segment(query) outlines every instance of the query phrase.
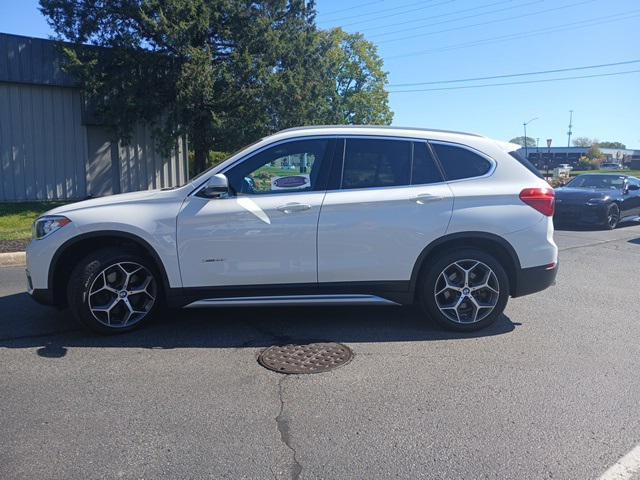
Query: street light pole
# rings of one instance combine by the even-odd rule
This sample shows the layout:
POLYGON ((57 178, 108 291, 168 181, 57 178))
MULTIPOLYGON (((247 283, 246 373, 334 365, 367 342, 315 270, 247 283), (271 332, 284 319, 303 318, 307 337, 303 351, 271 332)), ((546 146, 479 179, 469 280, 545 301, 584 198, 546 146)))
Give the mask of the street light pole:
POLYGON ((527 134, 527 125, 534 121, 538 119, 540 117, 535 117, 526 122, 523 122, 524 134, 524 141, 525 153, 525 157, 528 161, 528 155, 527 134))

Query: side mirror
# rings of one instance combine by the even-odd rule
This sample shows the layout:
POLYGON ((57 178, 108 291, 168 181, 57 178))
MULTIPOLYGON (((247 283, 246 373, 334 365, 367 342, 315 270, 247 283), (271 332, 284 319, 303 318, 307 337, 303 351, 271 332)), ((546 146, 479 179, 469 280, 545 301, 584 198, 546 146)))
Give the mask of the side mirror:
POLYGON ((229 194, 229 185, 227 177, 223 174, 216 174, 211 177, 207 182, 205 186, 198 194, 198 196, 211 199, 216 198, 226 198, 229 194))
POLYGON ((639 186, 635 184, 630 184, 628 185, 627 186, 627 190, 630 191, 636 191, 640 190, 640 186, 639 186))

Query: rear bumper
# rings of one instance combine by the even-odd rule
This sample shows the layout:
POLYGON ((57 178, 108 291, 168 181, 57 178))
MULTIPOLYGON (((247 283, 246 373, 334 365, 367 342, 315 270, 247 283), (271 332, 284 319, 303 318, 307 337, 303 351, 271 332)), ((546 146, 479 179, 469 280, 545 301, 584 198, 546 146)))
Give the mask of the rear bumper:
POLYGON ((607 218, 607 209, 609 204, 596 205, 576 204, 564 204, 562 203, 556 206, 556 210, 554 216, 554 222, 560 224, 574 224, 595 225, 599 225, 606 222, 607 218))
POLYGON ((517 275, 516 285, 511 297, 518 297, 527 295, 541 291, 554 284, 558 269, 558 263, 553 263, 555 264, 536 267, 520 269, 517 275))

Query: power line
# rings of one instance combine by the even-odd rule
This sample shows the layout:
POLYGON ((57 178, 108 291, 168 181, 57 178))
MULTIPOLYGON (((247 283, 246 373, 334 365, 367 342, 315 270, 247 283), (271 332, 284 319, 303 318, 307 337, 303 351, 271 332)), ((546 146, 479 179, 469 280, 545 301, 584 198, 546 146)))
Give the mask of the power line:
MULTIPOLYGON (((362 12, 357 15, 350 15, 345 17, 335 18, 330 19, 327 21, 335 22, 340 22, 344 20, 359 19, 363 17, 367 17, 372 15, 376 15, 381 13, 396 12, 399 10, 408 8, 409 7, 420 6, 419 8, 411 10, 410 11, 418 10, 431 7, 431 2, 436 0, 421 0, 421 1, 409 3, 404 5, 397 5, 394 7, 379 10, 364 12, 362 12)), ((321 20, 326 21, 328 20, 324 18, 321 20)))
MULTIPOLYGON (((447 16, 474 11, 485 8, 506 3, 513 3, 513 0, 504 0, 496 2, 471 8, 454 11, 426 17, 417 18, 405 21, 382 25, 377 27, 369 27, 367 30, 368 33, 374 30, 383 29, 417 22, 421 22, 425 20, 430 20, 447 16)), ((463 17, 459 19, 454 18, 446 21, 434 23, 429 23, 405 29, 403 31, 413 30, 421 28, 426 25, 438 25, 442 23, 447 23, 456 21, 469 17, 463 17)), ((524 5, 515 5, 501 9, 480 13, 473 16, 487 15, 485 14, 496 13, 505 10, 517 8, 528 5, 526 2, 524 5)), ((379 37, 397 33, 397 30, 386 31, 386 32, 375 33, 369 36, 371 37, 379 37)), ((537 0, 531 3, 540 3, 545 0, 537 0)))
POLYGON ((389 84, 390 87, 408 87, 426 85, 432 85, 452 83, 458 83, 474 81, 492 80, 502 78, 510 78, 523 76, 547 74, 590 69, 624 65, 636 63, 640 63, 640 59, 636 60, 632 60, 612 63, 575 67, 549 70, 510 74, 505 74, 492 76, 447 80, 443 80, 424 82, 397 84, 389 84))
POLYGON ((379 0, 377 1, 373 1, 363 2, 350 7, 334 10, 329 11, 322 14, 331 15, 332 15, 336 13, 340 13, 346 11, 350 11, 368 5, 376 3, 381 3, 385 0, 379 0))
POLYGON ((454 50, 511 40, 526 38, 547 33, 552 33, 576 29, 591 26, 604 24, 637 17, 639 15, 630 15, 640 11, 640 10, 632 10, 608 16, 568 23, 540 29, 488 38, 430 49, 403 54, 385 57, 385 60, 419 56, 428 54, 454 50))
POLYGON ((390 93, 410 93, 434 91, 451 90, 466 89, 481 88, 497 86, 516 85, 542 83, 580 79, 615 76, 636 73, 640 73, 640 69, 626 71, 609 73, 578 76, 566 77, 562 77, 547 79, 512 82, 509 82, 464 86, 446 87, 442 87, 426 89, 400 90, 394 90, 388 92, 390 93))
POLYGON ((420 7, 401 11, 393 13, 389 13, 367 19, 361 20, 347 24, 341 26, 345 28, 382 19, 386 19, 390 17, 401 15, 430 8, 454 2, 455 0, 445 0, 438 3, 431 3, 428 5, 424 5, 425 2, 420 2, 421 6, 420 7))
MULTIPOLYGON (((436 31, 428 32, 396 38, 379 41, 375 42, 379 44, 394 42, 432 35, 435 34, 442 33, 469 28, 488 25, 538 15, 565 9, 589 3, 595 2, 597 0, 583 0, 583 1, 543 10, 528 13, 504 18, 485 21, 477 23, 444 29, 436 31)), ((468 16, 464 18, 472 18, 475 16, 468 16)), ((529 2, 533 4, 538 2, 529 2)), ((440 22, 444 24, 448 22, 440 22)))

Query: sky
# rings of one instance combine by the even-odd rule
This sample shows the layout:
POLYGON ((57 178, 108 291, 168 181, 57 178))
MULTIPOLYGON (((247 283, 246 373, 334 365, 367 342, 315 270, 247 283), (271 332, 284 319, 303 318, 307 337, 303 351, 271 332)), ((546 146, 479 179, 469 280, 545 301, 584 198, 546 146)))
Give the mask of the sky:
MULTIPOLYGON (((554 146, 566 146, 570 110, 573 110, 573 138, 584 136, 606 141, 619 141, 631 148, 640 149, 640 44, 638 37, 640 22, 640 1, 634 0, 317 0, 317 23, 320 28, 342 27, 349 32, 359 32, 376 44, 389 76, 390 105, 395 114, 393 125, 458 130, 478 133, 503 140, 523 135, 523 123, 535 118, 527 127, 527 136, 540 139, 541 147, 551 138, 554 146), (632 61, 637 63, 543 74, 461 82, 448 81, 591 66, 632 61), (539 83, 477 87, 483 84, 534 81, 539 83), (607 74, 599 77, 562 80, 556 78, 607 74), (443 81, 447 82, 405 87, 396 85, 443 81), (636 71, 618 76, 609 73, 636 71)), ((0 32, 46 38, 54 34, 33 0, 0 0, 0 32)))

